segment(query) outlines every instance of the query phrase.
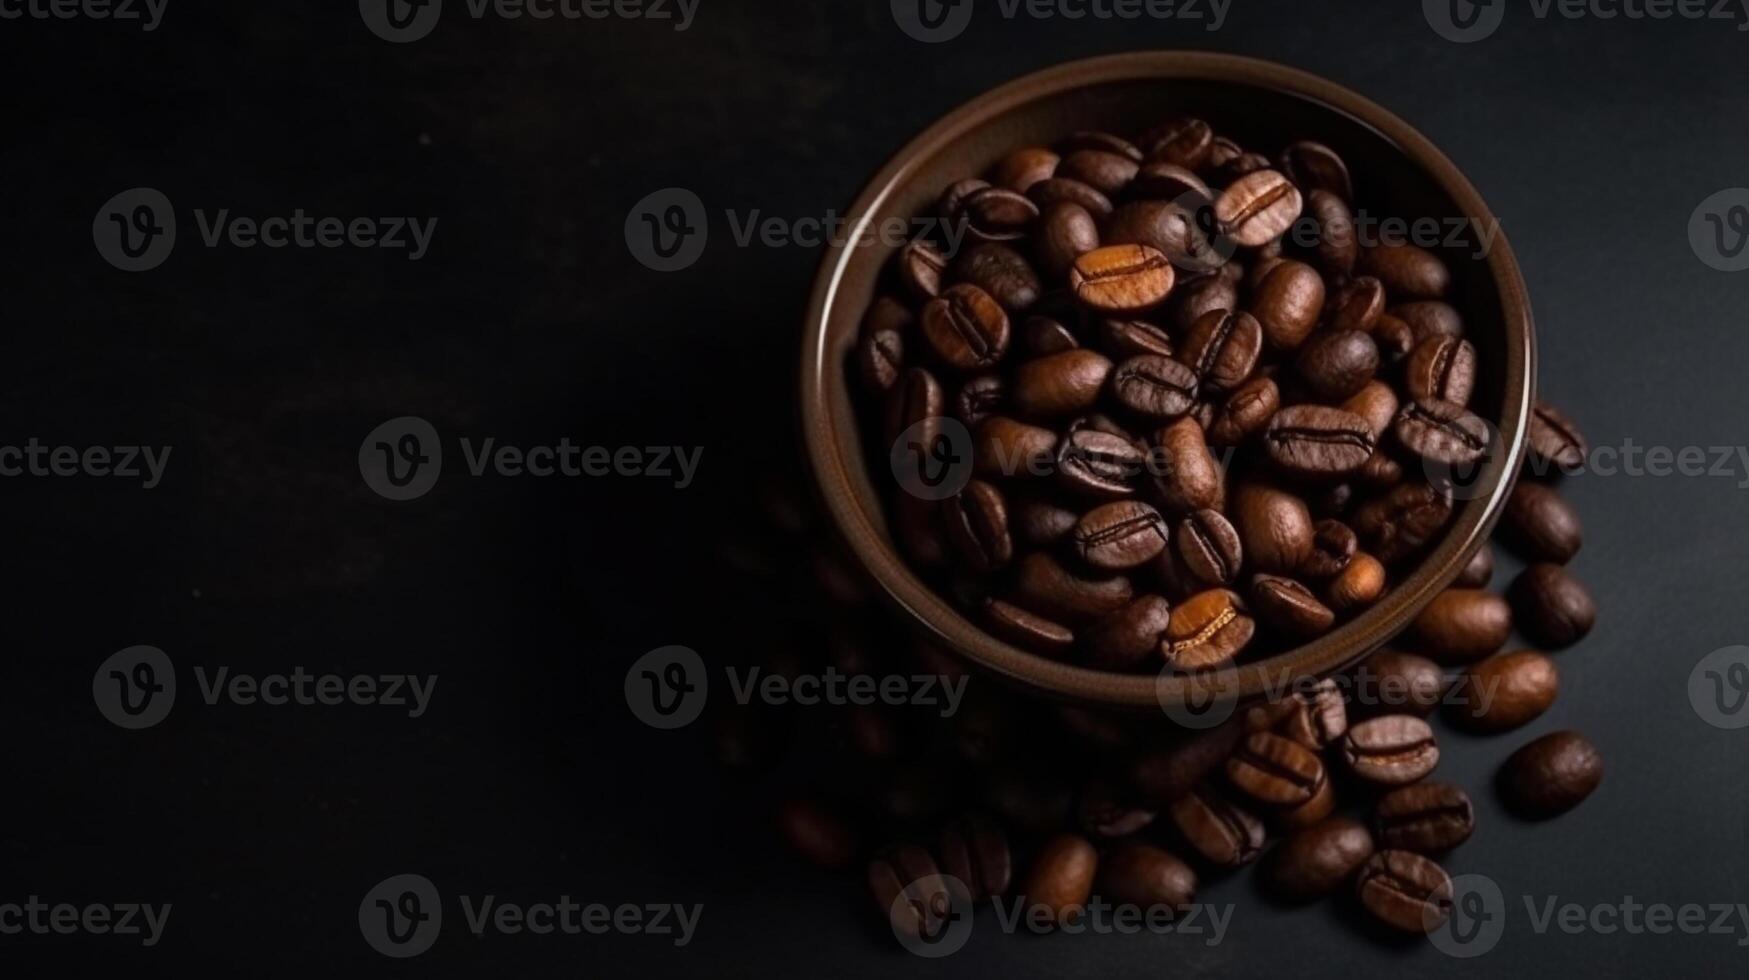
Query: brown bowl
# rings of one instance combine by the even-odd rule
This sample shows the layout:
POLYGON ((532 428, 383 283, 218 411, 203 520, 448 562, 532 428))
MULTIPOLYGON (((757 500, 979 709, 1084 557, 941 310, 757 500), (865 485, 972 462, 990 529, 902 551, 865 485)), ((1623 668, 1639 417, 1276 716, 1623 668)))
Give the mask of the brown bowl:
MULTIPOLYGON (((1007 151, 1024 145, 1051 144, 1077 129, 1133 132, 1180 113, 1202 116, 1244 146, 1273 151, 1298 138, 1334 145, 1348 162, 1372 215, 1470 220, 1469 228, 1499 228, 1486 204, 1450 160, 1408 124, 1366 98, 1312 74, 1259 60, 1208 53, 1140 52, 1074 62, 1016 79, 953 111, 908 144, 876 175, 848 213, 848 233, 825 256, 813 287, 802 352, 801 405, 806 449, 822 500, 857 558, 893 600, 937 638, 973 662, 1046 694, 1091 706, 1172 708, 1209 697, 1248 698, 1351 665, 1400 632, 1435 594, 1448 585, 1487 537, 1518 472, 1533 395, 1534 341, 1531 313, 1520 271, 1505 237, 1497 236, 1484 258, 1441 251, 1453 272, 1452 302, 1462 310, 1483 369, 1472 410, 1499 427, 1499 447, 1460 502, 1444 540, 1376 605, 1329 634, 1290 651, 1204 675, 1123 675, 1058 662, 1005 643, 986 632, 919 577, 896 551, 856 418, 846 364, 893 247, 857 243, 865 229, 929 212, 940 192, 955 180, 983 173, 1007 151)), ((885 486, 890 473, 873 473, 885 486)))

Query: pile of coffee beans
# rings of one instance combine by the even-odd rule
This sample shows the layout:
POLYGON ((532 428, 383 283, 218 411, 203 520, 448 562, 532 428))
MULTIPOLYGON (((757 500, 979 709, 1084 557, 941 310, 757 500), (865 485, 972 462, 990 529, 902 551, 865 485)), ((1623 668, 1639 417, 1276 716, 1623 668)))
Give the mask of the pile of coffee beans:
POLYGON ((1452 479, 1474 473, 1495 443, 1492 426, 1468 409, 1481 366, 1459 310, 1446 302, 1453 276, 1439 255, 1406 241, 1365 241, 1357 231, 1356 189, 1341 155, 1318 142, 1294 142, 1273 159, 1245 150, 1198 119, 1177 119, 1130 140, 1106 133, 1077 133, 1055 146, 1015 149, 984 175, 946 187, 937 206, 958 251, 922 237, 895 254, 887 288, 869 309, 851 367, 862 387, 870 445, 896 449, 890 525, 906 557, 998 636, 1047 656, 1110 672, 1202 671, 1303 644, 1371 606, 1438 539, 1453 515, 1452 479), (922 465, 969 452, 963 486, 946 499, 905 479, 905 453, 922 465))

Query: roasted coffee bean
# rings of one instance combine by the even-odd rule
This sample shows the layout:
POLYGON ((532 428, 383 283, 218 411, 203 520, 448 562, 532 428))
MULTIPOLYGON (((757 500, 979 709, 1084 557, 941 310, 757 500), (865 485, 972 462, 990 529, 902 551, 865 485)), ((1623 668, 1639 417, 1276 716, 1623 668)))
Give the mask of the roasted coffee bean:
POLYGON ((1386 565, 1396 565, 1421 553, 1448 525, 1453 514, 1452 500, 1449 494, 1423 483, 1404 483, 1378 498, 1364 502, 1355 509, 1351 524, 1361 537, 1363 546, 1386 565))
POLYGON ((1161 252, 1144 245, 1110 245, 1085 253, 1074 261, 1070 274, 1070 288, 1081 303, 1096 313, 1125 315, 1143 312, 1164 302, 1173 287, 1175 275, 1171 264, 1161 252))
POLYGON ((1474 662, 1499 650, 1509 638, 1513 624, 1511 608, 1501 596, 1481 590, 1463 589, 1447 589, 1436 596, 1414 619, 1412 629, 1425 651, 1435 659, 1448 664, 1465 664, 1474 662))
POLYGON ((1038 302, 1043 287, 1037 274, 1023 255, 1006 245, 997 243, 978 243, 965 250, 953 263, 953 273, 958 280, 976 286, 988 294, 1010 313, 1024 312, 1038 302))
POLYGON ((1587 443, 1577 426, 1555 407, 1545 402, 1538 401, 1529 420, 1527 444, 1529 454, 1528 465, 1540 476, 1552 468, 1558 472, 1574 472, 1583 467, 1588 450, 1587 443))
POLYGON ((1453 723, 1473 731, 1496 733, 1519 727, 1542 715, 1554 702, 1559 690, 1558 670, 1551 658, 1534 651, 1517 651, 1494 655, 1472 666, 1454 682, 1447 703, 1449 716, 1453 723))
POLYGON ((1227 137, 1216 135, 1211 143, 1208 159, 1204 163, 1204 169, 1216 169, 1226 166, 1245 152, 1235 141, 1227 137))
POLYGON ((859 342, 856 357, 858 375, 864 390, 872 395, 880 395, 890 391, 895 386, 904 367, 905 349, 902 335, 898 330, 884 329, 865 333, 859 342))
POLYGON ((1212 202, 1214 196, 1208 185, 1193 171, 1178 165, 1162 161, 1157 161, 1142 166, 1129 186, 1130 193, 1146 198, 1161 200, 1176 200, 1186 196, 1203 201, 1212 202))
POLYGON ((1564 565, 1576 555, 1582 544, 1582 526, 1578 515, 1558 492, 1542 484, 1520 480, 1508 499, 1502 516, 1508 539, 1527 559, 1564 565))
POLYGON ((1127 203, 1117 208, 1105 224, 1103 239, 1108 246, 1128 245, 1149 247, 1164 255, 1171 264, 1192 273, 1207 273, 1221 266, 1225 258, 1209 230, 1212 225, 1212 208, 1197 208, 1194 200, 1184 203, 1176 201, 1142 200, 1127 203))
POLYGON ((1317 754, 1286 738, 1267 732, 1249 734, 1226 764, 1225 771, 1230 783, 1248 798, 1270 807, 1289 807, 1301 805, 1313 798, 1328 776, 1317 754))
POLYGON ((1095 404, 1112 370, 1112 362, 1097 352, 1080 348, 1024 362, 1015 369, 1012 402, 1015 413, 1024 419, 1046 419, 1085 412, 1095 404))
POLYGON ((1249 378, 1257 363, 1263 343, 1261 326, 1251 314, 1217 310, 1204 315, 1193 324, 1185 339, 1181 360, 1193 370, 1199 384, 1199 392, 1206 397, 1235 389, 1249 378))
POLYGON ((1060 149, 1062 153, 1071 153, 1080 150, 1100 150, 1120 154, 1140 163, 1143 158, 1143 153, 1137 146, 1122 137, 1102 131, 1077 131, 1061 142, 1060 149))
POLYGON ((1049 555, 1040 552, 1028 555, 1019 562, 1015 582, 1015 591, 1011 601, 1042 616, 1071 625, 1093 622, 1124 608, 1135 596, 1130 580, 1121 576, 1085 578, 1070 572, 1049 555))
POLYGON ((1327 632, 1335 623, 1335 613, 1321 602, 1306 586, 1290 578, 1261 574, 1253 579, 1251 590, 1252 604, 1260 618, 1271 627, 1286 636, 1294 638, 1311 638, 1327 632))
POLYGON ((969 178, 957 182, 949 186, 938 200, 937 209, 938 215, 956 224, 965 219, 964 210, 965 201, 975 193, 991 186, 987 181, 975 178, 969 178))
POLYGON ((1067 178, 1081 181, 1109 196, 1116 195, 1125 189, 1136 176, 1140 166, 1137 161, 1125 155, 1098 149, 1083 149, 1074 151, 1063 158, 1057 172, 1067 178))
POLYGON ((1393 423, 1399 407, 1399 402, 1395 392, 1388 384, 1375 380, 1362 387, 1338 407, 1365 419, 1376 438, 1382 439, 1393 423))
POLYGON ((1137 500, 1123 500, 1102 505, 1084 515, 1071 533, 1070 542, 1076 556, 1090 567, 1104 571, 1125 571, 1145 564, 1157 556, 1169 543, 1168 529, 1164 519, 1152 506, 1137 500))
POLYGON ((1014 496, 1010 503, 1010 518, 1011 530, 1019 543, 1032 548, 1048 547, 1064 539, 1079 519, 1079 514, 1047 498, 1028 493, 1014 496))
POLYGON ((1291 902, 1305 902, 1330 894, 1341 888, 1374 853, 1372 836, 1361 822, 1345 817, 1335 817, 1308 826, 1290 835, 1269 854, 1260 871, 1269 890, 1278 897, 1291 902))
POLYGON ((1311 266, 1292 260, 1282 260, 1262 278, 1251 301, 1250 310, 1262 326, 1266 342, 1275 351, 1289 351, 1297 349, 1310 334, 1322 315, 1327 292, 1322 277, 1311 266))
POLYGON ((1197 583, 1206 587, 1229 586, 1236 578, 1242 564, 1243 548, 1238 532, 1221 512, 1211 509, 1193 511, 1179 523, 1173 538, 1184 568, 1197 583))
MULTIPOLYGON (((1197 320, 1215 310, 1231 310, 1237 308, 1239 299, 1238 289, 1233 282, 1218 276, 1207 276, 1176 287, 1169 303, 1170 324, 1180 337, 1187 334, 1197 320)), ((1229 262, 1223 269, 1239 269, 1239 263, 1229 262)))
POLYGON ((1330 295, 1328 307, 1329 327, 1332 331, 1357 330, 1370 333, 1385 312, 1387 295, 1383 284, 1375 278, 1363 276, 1350 280, 1330 295))
POLYGON ((1572 645, 1587 635, 1595 624, 1597 613, 1596 605, 1587 589, 1563 567, 1549 563, 1537 563, 1529 566, 1516 578, 1508 591, 1521 630, 1534 641, 1550 648, 1560 648, 1572 645))
POLYGON ((1165 598, 1149 593, 1138 598, 1123 609, 1105 618, 1083 631, 1082 638, 1088 666, 1103 670, 1128 671, 1152 663, 1158 655, 1160 641, 1170 622, 1171 607, 1165 598))
POLYGON ((1006 503, 1000 491, 992 484, 979 480, 972 480, 956 495, 944 503, 943 519, 949 538, 961 560, 974 571, 988 573, 1006 566, 1013 557, 1014 551, 1009 525, 1006 503))
POLYGON ((1264 433, 1264 446, 1270 460, 1284 471, 1301 477, 1330 478, 1353 472, 1363 466, 1376 449, 1376 441, 1367 420, 1348 412, 1322 405, 1296 405, 1277 411, 1264 433))
POLYGON ((975 429, 990 417, 1000 413, 1006 408, 1009 399, 1007 383, 1000 374, 987 374, 967 379, 961 386, 955 396, 952 409, 953 415, 969 429, 975 429))
POLYGON ((1425 299, 1442 299, 1449 289, 1451 279, 1449 270, 1438 256, 1416 245, 1405 243, 1382 243, 1362 250, 1357 269, 1361 274, 1373 276, 1381 280, 1393 295, 1425 299))
POLYGON ((1404 369, 1404 383, 1410 398, 1421 401, 1442 401, 1461 406, 1466 406, 1473 391, 1477 368, 1477 356, 1474 346, 1467 341, 1446 337, 1431 337, 1418 344, 1410 354, 1404 369))
POLYGON ((921 368, 910 368, 903 373, 888 395, 886 442, 890 445, 898 440, 901 434, 916 427, 913 434, 918 442, 926 446, 932 445, 941 431, 941 420, 947 413, 946 397, 941 385, 929 371, 921 368))
POLYGON ((1371 337, 1360 329, 1324 331, 1311 337, 1299 350, 1295 363, 1298 374, 1316 398, 1326 402, 1339 402, 1356 394, 1372 380, 1380 364, 1379 349, 1371 337))
POLYGON ((1360 246, 1351 209, 1343 199, 1325 190, 1312 190, 1306 195, 1305 216, 1312 224, 1316 233, 1315 259, 1320 269, 1331 276, 1347 276, 1352 272, 1359 255, 1360 246))
POLYGON ((948 887, 933 859, 925 849, 912 845, 895 845, 884 850, 868 864, 867 879, 879 913, 888 918, 895 931, 906 936, 934 936, 944 928, 952 911, 948 887))
POLYGON ((1058 481, 1077 495, 1092 498, 1121 498, 1133 494, 1146 466, 1146 453, 1130 439, 1089 428, 1073 431, 1062 440, 1057 457, 1058 481))
POLYGON ((1266 376, 1250 380, 1230 394, 1217 411, 1207 433, 1209 441, 1219 446, 1235 446, 1264 429, 1280 407, 1280 391, 1275 382, 1266 376))
POLYGON ((1391 308, 1388 312, 1408 325, 1417 344, 1435 336, 1461 339, 1464 335, 1463 319, 1457 310, 1447 303, 1437 300, 1422 300, 1403 303, 1391 308))
POLYGON ((1345 735, 1348 727, 1347 698, 1336 682, 1327 678, 1298 693, 1291 700, 1295 708, 1277 727, 1279 733, 1315 751, 1323 749, 1345 735))
POLYGON ((1139 144, 1147 160, 1168 162, 1193 170, 1201 169, 1207 161, 1213 146, 1214 132, 1207 122, 1196 118, 1183 118, 1170 121, 1144 134, 1139 144))
POLYGON ((1113 205, 1110 199, 1096 189, 1079 181, 1056 177, 1034 183, 1027 192, 1028 197, 1039 209, 1047 209, 1057 204, 1071 203, 1082 207, 1097 220, 1102 220, 1113 213, 1113 205))
POLYGON ((1098 855, 1092 844, 1077 835, 1061 834, 1046 842, 1036 856, 1026 876, 1022 891, 1030 908, 1045 910, 1054 923, 1061 926, 1079 919, 1091 894, 1098 866, 1098 855))
POLYGON ((1160 808, 1181 799, 1220 767, 1247 732, 1236 718, 1231 718, 1209 729, 1177 735, 1168 743, 1154 747, 1138 755, 1128 766, 1128 783, 1139 801, 1160 808))
POLYGON ((996 164, 990 175, 992 183, 1024 194, 1033 184, 1051 177, 1057 172, 1060 158, 1057 153, 1042 147, 1025 147, 1011 152, 996 164))
POLYGON ((1402 482, 1405 474, 1402 464, 1381 450, 1375 452, 1353 477, 1357 482, 1371 489, 1388 489, 1402 482))
POLYGON ((1315 525, 1312 549, 1298 570, 1298 574, 1307 579, 1315 581, 1325 581, 1340 575, 1348 566, 1358 549, 1358 537, 1352 529, 1342 522, 1326 518, 1315 525))
POLYGON ((1472 836, 1475 825, 1474 809, 1470 797, 1461 787, 1445 783, 1425 782, 1395 789, 1380 798, 1376 812, 1380 842, 1387 848, 1431 855, 1450 851, 1472 836))
POLYGON ((1013 478, 1042 475, 1049 472, 1058 441, 1057 435, 1051 430, 1030 425, 1002 416, 990 416, 975 429, 973 442, 975 471, 983 476, 1013 478))
POLYGON ((1429 659, 1390 648, 1384 648, 1374 653, 1356 669, 1355 684, 1357 695, 1352 706, 1356 713, 1372 716, 1396 713, 1406 713, 1422 716, 1430 714, 1441 702, 1446 686, 1445 677, 1439 666, 1429 659))
POLYGON ((1354 198, 1353 184, 1346 165, 1336 151, 1323 144, 1311 141, 1299 141, 1288 146, 1281 154, 1281 170, 1303 191, 1323 190, 1337 195, 1347 202, 1354 198))
POLYGON ((1102 861, 1099 880, 1103 899, 1144 910, 1165 909, 1180 912, 1189 908, 1194 901, 1197 884, 1196 874, 1187 864, 1160 847, 1139 842, 1122 845, 1102 861))
POLYGON ((1362 865, 1357 877, 1357 893, 1362 906, 1379 923, 1402 932, 1420 934, 1432 932, 1449 918, 1453 902, 1453 886, 1448 874, 1436 863, 1420 855, 1400 850, 1384 850, 1375 854, 1362 865))
POLYGON ((975 286, 963 283, 949 288, 925 306, 921 319, 923 335, 932 352, 943 362, 961 371, 974 371, 988 368, 996 364, 1006 352, 1010 332, 1008 316, 1000 304, 985 291, 975 286))
POLYGON ((1273 164, 1267 157, 1261 154, 1247 151, 1242 153, 1222 167, 1214 171, 1207 171, 1210 175, 1210 179, 1217 183, 1230 184, 1246 176, 1270 168, 1273 164))
POLYGON ((973 192, 962 201, 960 220, 964 220, 967 231, 977 239, 987 241, 1011 241, 1023 238, 1039 216, 1039 208, 1025 195, 1007 188, 987 187, 973 192))
POLYGON ((1078 825, 1089 837, 1110 840, 1126 837, 1138 833, 1153 823, 1158 814, 1154 809, 1137 805, 1125 799, 1115 786, 1105 779, 1096 777, 1084 784, 1078 800, 1076 818, 1078 825))
POLYGON ((986 622, 991 632, 1004 640, 1027 648, 1044 652, 1062 652, 1072 647, 1076 639, 1075 634, 1067 627, 1015 605, 995 599, 985 607, 986 622))
POLYGON ((1404 785, 1422 779, 1436 768, 1440 753, 1432 731, 1425 721, 1415 715, 1397 714, 1372 718, 1351 726, 1341 743, 1341 754, 1350 771, 1362 780, 1383 785, 1404 785))
POLYGON ((1327 592, 1330 606, 1338 613, 1349 613, 1370 605, 1378 600, 1383 594, 1387 585, 1387 573, 1382 563, 1369 554, 1362 552, 1355 554, 1344 569, 1330 582, 1327 592))
POLYGON ((1139 355, 1119 363, 1110 375, 1110 386, 1114 400, 1128 411, 1145 418, 1166 419, 1181 416, 1193 407, 1198 389, 1197 379, 1193 371, 1177 360, 1157 355, 1139 355))
POLYGON ((896 268, 899 281, 912 296, 920 301, 926 301, 940 294, 943 278, 948 266, 948 259, 936 246, 923 238, 911 242, 901 249, 896 258, 896 268))
POLYGON ((1278 238, 1291 227, 1301 214, 1303 203, 1301 193, 1286 176, 1274 170, 1262 170, 1247 175, 1232 183, 1216 200, 1215 213, 1226 233, 1240 246, 1257 247, 1278 238))
POLYGON ((1064 201, 1052 205, 1043 212, 1037 246, 1037 254, 1044 271, 1055 281, 1061 281, 1068 276, 1076 259, 1100 247, 1100 238, 1097 223, 1091 212, 1080 204, 1064 201))
POLYGON ((1240 486, 1234 493, 1233 521, 1239 533, 1247 559, 1259 571, 1276 574, 1290 574, 1304 563, 1312 548, 1315 535, 1314 523, 1304 501, 1289 493, 1263 484, 1247 483, 1240 486))
POLYGON ((1225 502, 1225 481, 1223 468, 1210 451, 1202 428, 1195 418, 1184 417, 1156 431, 1149 463, 1156 468, 1148 485, 1155 501, 1169 514, 1178 515, 1202 509, 1221 509, 1225 502))
POLYGON ((1212 864, 1223 867, 1237 867, 1251 862, 1261 854, 1266 841, 1266 829, 1258 818, 1208 788, 1194 790, 1171 805, 1170 814, 1176 827, 1190 846, 1212 864))
POLYGON ((1042 316, 1033 316, 1027 318, 1015 333, 1014 346, 1017 354, 1028 359, 1042 357, 1078 348, 1080 344, 1074 334, 1058 320, 1042 316))
POLYGON ((1465 588, 1482 588, 1491 581, 1494 569, 1494 552, 1490 545, 1484 544, 1476 551, 1452 585, 1456 587, 1465 588))
POLYGON ((967 814, 945 827, 938 838, 937 849, 940 870, 966 885, 968 899, 975 901, 999 896, 1007 891, 1012 879, 1012 856, 1006 835, 994 820, 979 814, 967 814))
POLYGON ((1095 329, 1099 347, 1118 360, 1126 360, 1132 357, 1149 355, 1168 357, 1173 356, 1174 348, 1169 335, 1158 327, 1144 321, 1132 320, 1100 320, 1095 329))
POLYGON ((1160 649, 1168 664, 1182 671, 1204 670, 1231 661, 1250 641, 1256 628, 1237 594, 1225 589, 1214 589, 1194 595, 1172 609, 1168 628, 1160 649))
POLYGON ((1380 349, 1382 365, 1395 366, 1405 359, 1414 347, 1415 340, 1412 328, 1404 321, 1386 312, 1375 323, 1370 332, 1380 349))
POLYGON ((1521 816, 1537 819, 1552 817, 1570 811, 1589 796, 1601 782, 1603 771, 1601 755, 1593 744, 1575 731, 1559 731, 1538 738, 1513 753, 1503 765, 1499 775, 1499 787, 1508 807, 1521 816))
POLYGON ((1423 461, 1462 472, 1486 458, 1491 445, 1491 430, 1487 423, 1457 403, 1440 401, 1412 401, 1402 406, 1392 430, 1398 443, 1423 461))
POLYGON ((1074 789, 1054 774, 1031 767, 1008 766, 995 769, 987 775, 983 788, 984 803, 1002 822, 1004 826, 1023 835, 1041 835, 1055 833, 1068 826, 1072 816, 1074 789))
POLYGON ((857 858, 860 845, 854 830, 836 813, 818 800, 796 797, 785 801, 778 809, 778 822, 780 831, 794 850, 813 865, 827 871, 838 871, 849 867, 857 858))

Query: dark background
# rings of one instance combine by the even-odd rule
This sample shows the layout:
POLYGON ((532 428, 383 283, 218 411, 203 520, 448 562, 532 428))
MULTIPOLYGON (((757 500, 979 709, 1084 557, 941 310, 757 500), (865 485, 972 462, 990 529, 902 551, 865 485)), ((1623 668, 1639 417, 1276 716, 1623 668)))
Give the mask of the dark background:
MULTIPOLYGON (((1688 215, 1712 192, 1747 182, 1749 38, 1723 22, 1534 21, 1517 5, 1496 37, 1468 47, 1441 40, 1412 3, 1235 0, 1227 24, 1007 21, 985 12, 958 41, 926 47, 899 33, 885 4, 705 0, 690 32, 640 21, 474 21, 452 9, 429 39, 396 47, 366 32, 354 5, 173 1, 156 33, 95 21, 0 21, 0 63, 10 104, 0 145, 4 358, 0 442, 174 446, 166 483, 148 493, 125 479, 5 479, 6 523, 0 901, 174 902, 168 932, 156 950, 113 937, 0 937, 0 962, 303 976, 313 973, 746 976, 1245 974, 1284 962, 1308 977, 1475 969, 1420 944, 1383 946, 1358 936, 1335 905, 1288 912, 1257 902, 1246 875, 1209 885, 1206 900, 1239 904, 1227 942, 1211 950, 1189 936, 1016 938, 980 933, 960 956, 926 964, 884 942, 857 882, 818 876, 787 856, 754 803, 763 792, 719 777, 695 732, 657 734, 629 716, 621 687, 627 664, 653 646, 754 650, 791 628, 784 587, 755 615, 724 612, 715 536, 757 524, 745 490, 790 463, 795 342, 816 250, 736 247, 719 221, 702 262, 679 274, 650 273, 627 253, 621 227, 632 204, 662 186, 693 188, 710 208, 797 218, 843 208, 888 154, 947 109, 1017 74, 1080 56, 1146 48, 1208 48, 1282 60, 1359 90, 1419 127, 1463 167, 1504 222, 1533 292, 1541 340, 1541 387, 1604 445, 1719 445, 1744 439, 1747 277, 1711 271, 1689 249, 1688 215), (470 937, 452 920, 432 953, 396 964, 364 945, 354 916, 367 888, 402 871, 429 875, 441 890, 533 901, 704 902, 700 936, 684 950, 652 937, 470 937), (706 447, 700 482, 681 491, 660 480, 470 479, 456 459, 431 495, 394 505, 365 488, 355 462, 363 434, 398 414, 424 416, 450 439, 706 447), (424 719, 383 708, 205 707, 194 694, 193 665, 252 672, 435 673, 441 678, 424 719), (438 216, 431 254, 199 248, 193 208, 251 214, 438 216), (139 734, 112 728, 91 704, 91 672, 113 651, 144 642, 167 650, 184 690, 168 722, 139 734), (116 272, 92 249, 91 217, 112 194, 141 185, 165 191, 183 223, 177 252, 155 272, 116 272)), ((1528 732, 1490 741, 1451 739, 1441 773, 1477 788, 1483 827, 1449 865, 1494 876, 1512 903, 1512 925, 1484 969, 1724 975, 1740 936, 1533 936, 1517 895, 1557 895, 1565 903, 1744 901, 1745 736, 1702 724, 1685 696, 1690 668, 1710 650, 1744 640, 1745 498, 1735 479, 1591 477, 1569 482, 1589 530, 1577 567, 1606 612, 1594 637, 1561 656, 1564 696, 1528 732), (1485 785, 1500 760, 1529 735, 1560 726, 1589 732, 1609 760, 1604 788, 1573 816, 1537 828, 1508 820, 1485 785)))

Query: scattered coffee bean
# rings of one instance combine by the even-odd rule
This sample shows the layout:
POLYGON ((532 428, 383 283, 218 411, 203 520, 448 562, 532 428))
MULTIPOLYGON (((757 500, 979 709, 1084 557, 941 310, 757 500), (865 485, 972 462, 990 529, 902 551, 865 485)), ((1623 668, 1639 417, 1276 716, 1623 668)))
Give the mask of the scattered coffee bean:
POLYGON ((1560 731, 1543 736, 1522 747, 1506 760, 1500 772, 1499 785, 1507 805, 1519 815, 1535 819, 1549 818, 1571 810, 1589 796, 1601 782, 1603 771, 1601 756, 1595 746, 1576 732, 1560 731))
POLYGON ((1527 441, 1529 464, 1539 475, 1551 468, 1559 472, 1574 472, 1583 467, 1588 451, 1587 443, 1577 426, 1555 407, 1545 402, 1537 401, 1529 421, 1527 441))
POLYGON ((1359 713, 1370 716, 1397 713, 1406 713, 1422 716, 1429 714, 1441 703, 1446 687, 1444 674, 1437 664, 1426 658, 1386 647, 1374 653, 1356 669, 1356 689, 1363 694, 1356 698, 1353 708, 1359 713))
POLYGON ((1266 806, 1290 808, 1312 800, 1327 778, 1323 764, 1316 753, 1289 739, 1267 732, 1257 732, 1248 736, 1226 764, 1226 774, 1232 785, 1247 797, 1266 806))
POLYGON ((1109 901, 1146 910, 1162 908, 1180 912, 1190 907, 1194 900, 1197 884, 1196 874, 1189 866, 1166 850, 1150 844, 1133 842, 1119 847, 1101 862, 1099 879, 1103 898, 1109 901))
POLYGON ((1539 483, 1521 480, 1508 498, 1503 515, 1503 523, 1509 539, 1528 559, 1564 565, 1576 555, 1582 544, 1582 527, 1576 512, 1554 489, 1539 483))
POLYGON ((1008 890, 1012 876, 1012 859, 1007 837, 994 821, 977 814, 967 814, 945 827, 939 837, 937 847, 941 871, 957 879, 965 885, 970 899, 974 901, 1002 895, 1008 890))
POLYGON ((1460 845, 1472 835, 1475 825, 1474 809, 1470 797, 1461 787, 1444 783, 1424 782, 1398 788, 1380 797, 1376 811, 1380 842, 1384 847, 1430 855, 1444 853, 1460 845))
POLYGON ((1171 805, 1170 815, 1180 833, 1193 849, 1212 864, 1223 867, 1235 867, 1249 863, 1260 855, 1266 842, 1266 829, 1259 819, 1211 790, 1205 788, 1194 790, 1171 805))
POLYGON ((1470 589, 1448 589, 1436 596, 1415 619, 1412 629, 1428 654, 1443 663, 1462 664, 1474 662, 1499 650, 1509 638, 1513 623, 1511 608, 1504 598, 1492 593, 1470 589))
POLYGON ((1595 624, 1597 612, 1595 603, 1587 589, 1563 567, 1549 563, 1537 563, 1529 566, 1515 579, 1508 591, 1521 630, 1534 641, 1550 649, 1571 646, 1588 634, 1595 624))
POLYGON ((1470 667, 1456 679, 1447 698, 1448 715, 1454 724, 1474 731, 1496 733, 1522 726, 1543 714, 1554 702, 1559 689, 1558 673, 1554 662, 1543 654, 1532 651, 1518 651, 1494 655, 1470 667))
POLYGON ((1439 749, 1431 729, 1425 721, 1413 715, 1386 715, 1360 722, 1350 727, 1341 744, 1341 754, 1350 771, 1364 781, 1385 785, 1404 785, 1421 779, 1433 771, 1439 761, 1439 749))
POLYGON ((1454 586, 1462 588, 1483 588, 1492 580, 1494 566, 1494 552, 1490 545, 1484 544, 1475 553, 1454 582, 1454 586))
POLYGON ((885 850, 871 860, 867 870, 867 879, 880 915, 889 920, 895 930, 907 936, 935 935, 944 927, 952 908, 947 885, 933 859, 923 848, 912 845, 896 845, 885 850))
POLYGON ((1357 877, 1357 891, 1361 904, 1375 921, 1399 931, 1418 934, 1431 932, 1449 918, 1453 901, 1453 887, 1449 876, 1438 864, 1420 855, 1400 850, 1383 850, 1375 854, 1362 865, 1357 877))
POLYGON ((1290 835, 1270 853, 1260 870, 1269 889, 1278 897, 1288 901, 1303 902, 1326 896, 1340 889, 1374 853, 1374 840, 1364 824, 1347 817, 1335 817, 1305 827, 1290 835))
POLYGON ((1026 877, 1022 890, 1030 907, 1045 910, 1054 923, 1061 926, 1072 922, 1080 917, 1091 894, 1099 862, 1095 848, 1085 839, 1073 834, 1061 834, 1048 841, 1035 857, 1026 877))

